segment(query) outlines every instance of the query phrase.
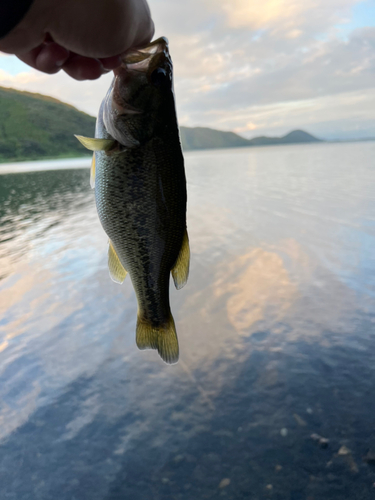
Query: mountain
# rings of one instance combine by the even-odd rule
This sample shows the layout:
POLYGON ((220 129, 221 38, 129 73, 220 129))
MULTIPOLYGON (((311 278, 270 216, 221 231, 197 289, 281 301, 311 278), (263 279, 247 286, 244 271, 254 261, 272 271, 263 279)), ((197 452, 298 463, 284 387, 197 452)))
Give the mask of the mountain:
POLYGON ((76 134, 87 136, 93 136, 95 128, 95 118, 80 111, 71 106, 50 97, 0 87, 0 161, 23 160, 62 157, 76 157, 85 155, 85 151, 74 136, 76 134))
POLYGON ((184 150, 203 149, 209 149, 233 147, 237 147, 248 146, 249 141, 246 139, 232 132, 225 132, 208 128, 200 127, 196 127, 192 128, 181 126, 180 129, 181 142, 184 150))
POLYGON ((282 137, 270 137, 262 136, 251 139, 246 139, 232 132, 224 132, 208 128, 196 127, 195 128, 181 127, 180 130, 182 143, 184 150, 195 149, 221 148, 234 147, 264 146, 268 145, 287 144, 321 142, 321 140, 301 130, 295 130, 282 137))
MULTIPOLYGON (((0 162, 43 159, 44 158, 73 157, 83 156, 87 154, 80 143, 75 139, 74 134, 93 136, 95 128, 95 118, 78 110, 71 106, 51 97, 0 87, 0 162)), ((248 140, 232 132, 227 132, 201 127, 190 128, 181 126, 180 130, 183 150, 224 148, 297 143, 320 142, 317 138, 301 130, 295 130, 282 137, 258 137, 248 140)))

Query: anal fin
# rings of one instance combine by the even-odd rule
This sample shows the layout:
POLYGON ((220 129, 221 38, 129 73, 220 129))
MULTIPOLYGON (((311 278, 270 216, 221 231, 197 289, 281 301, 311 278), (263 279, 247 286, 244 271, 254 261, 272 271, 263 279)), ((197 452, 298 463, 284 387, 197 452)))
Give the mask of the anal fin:
POLYGON ((108 260, 108 264, 110 276, 113 281, 117 283, 122 284, 125 279, 127 272, 121 263, 111 241, 109 239, 108 260))
POLYGON ((177 363, 179 356, 179 349, 174 320, 171 314, 170 315, 168 321, 163 325, 154 328, 150 323, 142 319, 138 315, 136 331, 136 341, 137 345, 140 350, 149 349, 156 349, 161 357, 166 363, 171 364, 177 363))
POLYGON ((178 257, 174 266, 171 271, 175 286, 178 290, 182 288, 187 282, 189 273, 190 257, 189 239, 188 238, 187 230, 185 228, 182 245, 178 257))

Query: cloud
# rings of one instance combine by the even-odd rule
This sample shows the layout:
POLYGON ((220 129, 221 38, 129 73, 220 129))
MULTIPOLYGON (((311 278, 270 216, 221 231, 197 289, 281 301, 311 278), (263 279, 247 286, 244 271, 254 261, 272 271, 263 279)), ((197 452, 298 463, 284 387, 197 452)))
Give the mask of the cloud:
POLYGON ((0 68, 0 79, 1 85, 8 87, 17 87, 23 85, 27 87, 34 82, 39 81, 38 75, 31 71, 19 73, 14 76, 0 68))
MULTIPOLYGON (((171 42, 171 48, 175 63, 176 87, 180 120, 187 125, 201 125, 246 131, 263 131, 287 131, 291 121, 289 113, 304 120, 293 125, 299 127, 309 124, 324 122, 322 102, 330 108, 330 114, 339 113, 338 117, 330 116, 330 125, 334 127, 342 120, 348 119, 348 127, 358 129, 353 113, 355 109, 352 93, 362 90, 365 98, 362 103, 364 110, 372 103, 371 89, 375 88, 373 74, 375 67, 374 48, 375 28, 371 27, 353 31, 347 40, 341 36, 340 27, 350 22, 352 7, 361 2, 350 0, 308 0, 304 2, 289 0, 267 0, 261 3, 245 0, 189 2, 180 9, 174 6, 173 17, 180 20, 186 18, 186 23, 173 22, 170 14, 163 9, 169 7, 166 1, 154 0, 151 4, 159 34, 167 34, 171 42), (336 104, 346 92, 350 94, 348 103, 344 100, 345 118, 336 104), (254 119, 254 111, 257 116, 262 115, 261 121, 254 119), (194 25, 192 13, 197 13, 194 25), (265 108, 262 113, 258 106, 265 108)), ((365 118, 370 119, 370 107, 365 118)))
POLYGON ((375 101, 375 89, 364 91, 357 91, 297 101, 288 101, 263 105, 245 107, 236 113, 225 111, 216 112, 214 117, 206 116, 207 121, 217 124, 219 128, 233 130, 247 137, 252 137, 266 134, 279 136, 293 129, 300 128, 302 123, 309 132, 326 139, 367 137, 375 135, 374 117, 375 101))
MULTIPOLYGON (((186 2, 172 2, 168 0, 149 0, 156 27, 156 36, 164 35, 169 38, 174 65, 178 113, 182 125, 201 125, 241 131, 252 136, 262 133, 287 132, 290 126, 301 128, 326 123, 325 132, 333 134, 342 130, 342 121, 347 121, 347 129, 368 129, 373 101, 375 62, 375 26, 362 27, 342 36, 342 27, 350 25, 353 8, 364 3, 357 0, 266 0, 260 2, 253 0, 190 0, 186 2), (359 101, 355 95, 360 91, 364 97, 359 101)), ((93 82, 74 82, 62 73, 50 77, 31 70, 29 77, 20 73, 13 77, 0 71, 0 84, 50 94, 95 115, 110 82, 110 75, 93 82)))
POLYGON ((225 1, 218 2, 222 9, 226 14, 225 18, 228 26, 235 29, 242 28, 260 30, 269 30, 275 35, 282 34, 288 38, 295 38, 306 32, 310 33, 325 30, 335 24, 345 22, 350 18, 350 8, 360 0, 331 0, 327 2, 323 0, 290 0, 265 0, 261 3, 253 0, 231 0, 231 2, 225 1))
POLYGON ((28 72, 24 72, 13 75, 5 71, 0 69, 0 86, 15 88, 21 90, 49 95, 56 98, 73 105, 79 109, 92 115, 96 115, 101 101, 105 94, 110 84, 112 77, 110 74, 104 76, 100 79, 95 81, 78 82, 70 78, 63 71, 54 75, 47 75, 32 69, 28 72))

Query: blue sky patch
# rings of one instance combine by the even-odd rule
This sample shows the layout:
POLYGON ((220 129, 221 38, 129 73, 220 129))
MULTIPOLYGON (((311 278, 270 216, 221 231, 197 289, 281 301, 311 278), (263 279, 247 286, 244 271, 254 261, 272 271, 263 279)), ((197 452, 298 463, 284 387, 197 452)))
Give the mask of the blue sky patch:
POLYGON ((345 24, 341 24, 337 26, 342 34, 343 37, 347 38, 350 33, 354 30, 359 28, 370 27, 375 27, 375 0, 365 0, 353 6, 352 11, 352 15, 349 23, 345 24))
POLYGON ((31 68, 27 65, 14 56, 1 56, 0 59, 0 69, 5 71, 13 76, 23 72, 30 72, 31 68))

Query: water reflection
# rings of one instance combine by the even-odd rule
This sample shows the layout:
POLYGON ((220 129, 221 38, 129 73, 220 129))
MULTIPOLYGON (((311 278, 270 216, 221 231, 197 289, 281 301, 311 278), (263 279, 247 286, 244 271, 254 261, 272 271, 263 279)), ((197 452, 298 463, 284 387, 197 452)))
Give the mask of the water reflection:
POLYGON ((72 219, 68 232, 69 244, 78 233, 82 227, 95 221, 95 213, 93 197, 87 186, 87 170, 82 170, 55 171, 39 172, 0 176, 0 266, 2 278, 17 270, 17 266, 31 259, 35 252, 44 252, 46 258, 50 254, 59 254, 59 250, 66 249, 66 244, 53 236, 60 231, 58 226, 67 225, 67 220, 72 219), (92 208, 93 216, 88 219, 89 213, 88 206, 92 208))
POLYGON ((216 295, 228 294, 227 309, 228 319, 237 331, 246 334, 253 324, 271 316, 274 321, 281 320, 285 315, 286 311, 296 299, 297 291, 296 287, 292 282, 281 257, 276 253, 258 249, 252 250, 229 264, 228 271, 216 285, 216 295))
POLYGON ((187 155, 187 173, 189 181, 189 230, 193 256, 189 283, 182 291, 170 291, 181 347, 181 363, 167 367, 153 351, 139 352, 134 343, 136 303, 129 279, 120 287, 109 280, 106 262, 107 239, 98 222, 86 170, 39 172, 0 176, 1 223, 0 262, 0 498, 119 499, 263 498, 314 499, 371 498, 375 472, 362 457, 375 448, 373 432, 375 366, 373 273, 375 265, 372 249, 375 214, 373 159, 374 144, 296 146, 219 152, 200 152, 187 155), (322 448, 310 437, 313 432, 329 439, 328 448, 322 448), (343 445, 350 453, 338 453, 343 445))

